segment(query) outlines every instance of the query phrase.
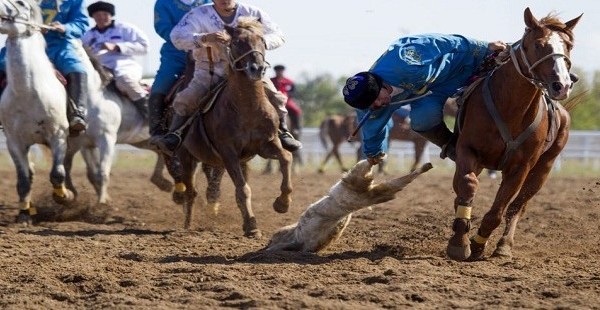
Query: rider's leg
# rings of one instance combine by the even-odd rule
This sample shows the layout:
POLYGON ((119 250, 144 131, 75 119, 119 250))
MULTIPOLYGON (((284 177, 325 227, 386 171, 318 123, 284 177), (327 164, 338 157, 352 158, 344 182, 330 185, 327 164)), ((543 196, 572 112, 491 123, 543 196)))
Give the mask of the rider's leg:
POLYGON ((119 90, 123 92, 131 99, 133 104, 140 112, 144 118, 148 117, 148 92, 140 83, 142 76, 141 68, 138 70, 133 69, 121 72, 119 70, 115 70, 115 82, 116 86, 119 90))
POLYGON ((434 93, 412 104, 410 113, 411 123, 411 128, 425 138, 442 149, 440 156, 442 158, 449 158, 455 161, 456 153, 455 147, 456 145, 456 140, 455 136, 447 127, 443 120, 443 107, 446 100, 446 96, 440 95, 434 93))
POLYGON ((279 138, 281 141, 283 147, 287 150, 292 152, 297 150, 301 148, 302 144, 298 141, 291 135, 287 126, 287 109, 284 107, 287 101, 287 97, 276 89, 272 82, 268 78, 264 78, 263 81, 264 87, 269 100, 276 110, 279 116, 280 121, 279 132, 279 138))
POLYGON ((186 88, 177 94, 173 102, 173 108, 175 112, 173 116, 171 124, 169 128, 169 132, 163 136, 151 140, 150 143, 158 147, 163 152, 168 155, 172 155, 183 141, 184 128, 181 127, 187 122, 188 118, 201 108, 197 105, 199 104, 198 98, 204 97, 209 91, 210 76, 206 76, 207 72, 201 71, 196 71, 194 77, 186 88))
POLYGON ((87 74, 80 72, 71 72, 65 75, 67 82, 67 94, 70 102, 67 114, 69 121, 69 129, 76 134, 86 129, 85 112, 88 85, 87 84, 87 74))

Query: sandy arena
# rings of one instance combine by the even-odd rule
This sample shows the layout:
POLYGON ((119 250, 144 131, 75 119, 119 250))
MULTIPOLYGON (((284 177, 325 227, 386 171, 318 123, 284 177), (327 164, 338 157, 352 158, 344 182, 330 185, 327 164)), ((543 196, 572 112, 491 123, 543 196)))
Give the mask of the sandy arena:
MULTIPOLYGON (((280 175, 264 176, 254 172, 250 181, 258 224, 265 236, 261 240, 243 238, 240 213, 235 204, 232 185, 227 175, 224 182, 221 213, 216 216, 197 205, 191 231, 184 231, 182 209, 171 201, 170 194, 161 192, 148 181, 151 163, 114 167, 109 189, 112 199, 110 206, 63 208, 51 202, 47 167, 38 168, 34 183, 34 201, 45 220, 37 226, 25 228, 12 223, 18 211, 13 168, 4 155, 0 169, 0 308, 98 309, 103 308, 173 309, 194 308, 374 309, 379 308, 554 308, 568 309, 597 308, 600 303, 600 178, 554 175, 532 201, 518 227, 512 259, 489 258, 478 262, 454 262, 446 258, 445 249, 451 230, 453 193, 450 173, 432 170, 409 185, 396 200, 356 214, 342 238, 320 255, 281 252, 266 254, 261 251, 276 228, 295 222, 302 211, 312 202, 320 198, 340 176, 332 170, 323 175, 306 171, 294 177, 294 201, 290 212, 281 216, 270 208, 279 187, 280 175)), ((490 205, 500 181, 483 177, 474 210, 475 229, 490 205)), ((75 179, 80 189, 82 206, 93 205, 94 195, 81 167, 76 167, 75 179)), ((502 230, 503 225, 493 233, 486 254, 491 254, 502 230)), ((203 191, 204 177, 199 177, 203 191)))

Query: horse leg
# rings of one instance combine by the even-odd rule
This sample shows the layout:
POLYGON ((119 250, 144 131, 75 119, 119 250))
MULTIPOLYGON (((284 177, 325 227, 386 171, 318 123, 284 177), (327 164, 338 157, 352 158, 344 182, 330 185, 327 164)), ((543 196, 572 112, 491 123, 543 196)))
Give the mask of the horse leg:
POLYGON ((271 174, 273 170, 272 164, 272 160, 268 159, 267 159, 265 167, 263 170, 262 174, 271 174))
POLYGON ((493 256, 512 257, 512 247, 514 243, 514 236, 518 222, 524 212, 528 202, 541 188, 546 181, 552 168, 554 161, 562 149, 560 148, 554 152, 552 148, 543 154, 527 176, 524 182, 527 186, 522 187, 517 195, 506 211, 505 218, 506 226, 503 235, 498 242, 495 250, 493 256))
POLYGON ((495 228, 496 229, 500 224, 504 213, 508 204, 522 186, 529 172, 529 167, 520 166, 512 171, 503 172, 503 179, 497 193, 493 204, 491 208, 484 216, 477 233, 471 240, 471 259, 480 259, 483 255, 484 250, 488 239, 495 228))
POLYGON ((203 163, 202 168, 207 180, 207 185, 206 196, 208 208, 212 210, 213 214, 217 215, 219 210, 220 205, 219 201, 221 193, 220 188, 223 175, 225 171, 222 167, 211 166, 203 163))
POLYGON ((31 181, 32 179, 30 165, 28 156, 29 146, 23 145, 8 136, 6 136, 9 153, 15 166, 17 174, 17 192, 19 196, 20 211, 16 221, 17 223, 21 223, 25 225, 31 225, 33 221, 33 217, 38 213, 31 203, 31 181))
POLYGON ((183 183, 185 187, 184 192, 183 207, 185 216, 184 225, 184 229, 190 229, 191 223, 193 212, 193 207, 198 193, 196 189, 195 182, 195 178, 198 165, 198 161, 190 154, 185 149, 181 149, 177 154, 179 160, 181 165, 181 183, 183 183))
POLYGON ((64 163, 67 150, 67 143, 65 138, 61 137, 56 137, 50 141, 50 146, 52 154, 52 168, 50 174, 50 181, 54 189, 53 194, 53 198, 57 203, 64 204, 74 200, 74 193, 70 190, 66 188, 66 179, 67 175, 64 163))
POLYGON ((410 170, 412 172, 416 170, 421 162, 423 161, 423 157, 425 148, 427 142, 425 141, 419 140, 414 142, 415 160, 410 170))
POLYGON ((471 205, 479 185, 477 176, 481 171, 476 162, 475 156, 467 151, 457 158, 456 167, 453 183, 454 190, 457 196, 454 202, 455 218, 452 226, 453 234, 448 243, 447 248, 447 255, 452 259, 459 261, 467 259, 471 254, 471 250, 469 246, 470 242, 468 238, 468 233, 471 227, 471 205))
POLYGON ((332 149, 326 155, 326 156, 319 167, 318 172, 319 173, 324 173, 324 170, 325 166, 333 154, 335 148, 335 144, 332 149))
POLYGON ((344 167, 339 151, 339 144, 335 145, 334 144, 333 152, 334 156, 338 163, 342 172, 346 172, 349 170, 344 167))
POLYGON ((96 179, 97 171, 99 170, 98 163, 98 157, 95 153, 95 149, 93 148, 85 147, 80 150, 83 159, 86 164, 86 176, 88 180, 92 185, 97 193, 99 192, 99 186, 96 179))
POLYGON ((67 189, 68 189, 73 192, 74 198, 74 199, 78 196, 78 192, 75 187, 73 183, 71 174, 73 165, 73 161, 74 157, 78 150, 70 145, 67 148, 67 152, 66 152, 63 164, 64 164, 65 174, 65 182, 67 189))
POLYGON ((246 237, 259 238, 263 235, 257 227, 256 219, 251 206, 251 189, 247 183, 240 163, 238 157, 239 156, 234 150, 229 152, 220 152, 226 169, 235 186, 236 192, 236 203, 242 214, 243 220, 243 229, 246 237))
POLYGON ((280 196, 276 198, 273 204, 274 210, 279 213, 286 213, 288 210, 291 203, 292 182, 291 181, 291 169, 292 157, 291 153, 284 150, 281 147, 274 143, 266 145, 264 152, 268 154, 274 154, 279 161, 280 165, 280 171, 282 175, 282 180, 280 188, 281 192, 280 196))
POLYGON ((173 188, 173 183, 163 176, 163 171, 165 168, 165 162, 163 157, 156 151, 157 157, 156 162, 154 168, 153 173, 150 179, 151 183, 153 184, 161 190, 165 192, 170 192, 173 188))
POLYGON ((95 152, 98 156, 98 170, 95 176, 96 184, 98 185, 97 190, 98 197, 97 204, 107 204, 110 199, 108 192, 108 187, 112 163, 114 156, 116 140, 116 136, 104 136, 100 138, 95 149, 95 152))

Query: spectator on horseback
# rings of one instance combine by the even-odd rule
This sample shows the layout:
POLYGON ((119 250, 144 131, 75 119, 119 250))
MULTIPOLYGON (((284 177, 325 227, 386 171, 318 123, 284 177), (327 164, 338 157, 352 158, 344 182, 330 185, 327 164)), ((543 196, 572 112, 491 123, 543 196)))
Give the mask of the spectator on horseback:
MULTIPOLYGON (((215 0, 213 4, 208 4, 192 9, 171 32, 171 39, 174 45, 181 50, 192 51, 196 62, 194 76, 187 88, 176 95, 173 105, 175 112, 169 133, 155 143, 166 155, 171 153, 181 144, 182 138, 175 131, 184 125, 189 117, 202 108, 198 99, 207 96, 212 85, 225 77, 228 64, 228 55, 225 50, 230 38, 225 29, 225 25, 235 26, 239 17, 255 17, 263 24, 265 45, 267 50, 275 49, 284 43, 284 38, 278 26, 272 22, 268 15, 261 9, 231 0, 215 0)), ((267 95, 279 114, 280 121, 279 136, 284 148, 290 151, 294 151, 301 148, 301 143, 295 139, 289 132, 286 125, 287 110, 285 108, 287 97, 277 90, 269 78, 264 77, 263 81, 267 95)))
POLYGON ((134 56, 147 54, 148 44, 148 37, 139 29, 133 25, 113 20, 116 8, 113 4, 102 1, 98 1, 88 6, 88 15, 94 19, 96 26, 85 32, 82 39, 84 46, 90 48, 93 53, 98 57, 103 66, 107 68, 113 73, 116 87, 122 92, 128 96, 136 107, 144 116, 148 116, 147 103, 148 91, 140 83, 142 76, 142 66, 135 60, 134 56))
POLYGON ((170 36, 171 31, 184 15, 193 8, 203 4, 213 2, 208 0, 156 0, 154 7, 154 28, 157 34, 165 41, 160 50, 160 65, 155 77, 152 87, 148 103, 149 107, 149 130, 152 142, 161 139, 163 135, 167 133, 165 122, 166 111, 168 107, 165 101, 167 95, 180 77, 184 74, 186 63, 186 52, 176 48, 171 41, 170 36))
MULTIPOLYGON (((88 19, 83 9, 83 0, 45 0, 40 2, 44 24, 51 26, 53 30, 44 30, 44 37, 47 43, 46 52, 49 58, 56 68, 67 79, 67 92, 69 100, 67 115, 69 120, 70 132, 77 134, 86 129, 85 113, 85 102, 87 98, 87 75, 86 70, 77 53, 77 46, 79 40, 88 27, 88 19)), ((0 52, 0 75, 6 76, 5 47, 0 52)))
POLYGON ((287 101, 285 106, 288 112, 292 127, 298 130, 301 128, 301 123, 302 111, 298 105, 294 102, 293 97, 295 90, 295 85, 292 80, 285 76, 285 66, 281 65, 277 65, 273 67, 275 72, 275 76, 271 78, 271 80, 278 91, 287 96, 287 101))
POLYGON ((367 72, 360 72, 347 80, 343 92, 345 102, 356 109, 359 120, 369 112, 370 116, 362 128, 363 141, 363 151, 373 165, 380 163, 386 152, 384 141, 388 140, 389 130, 386 125, 392 114, 402 104, 392 104, 397 101, 410 100, 410 116, 412 129, 442 149, 441 158, 449 158, 455 161, 455 146, 456 140, 453 133, 449 130, 443 120, 443 107, 446 100, 467 83, 469 79, 477 70, 485 58, 493 52, 504 50, 507 46, 502 42, 487 42, 466 38, 459 35, 426 34, 399 38, 387 49, 367 72))

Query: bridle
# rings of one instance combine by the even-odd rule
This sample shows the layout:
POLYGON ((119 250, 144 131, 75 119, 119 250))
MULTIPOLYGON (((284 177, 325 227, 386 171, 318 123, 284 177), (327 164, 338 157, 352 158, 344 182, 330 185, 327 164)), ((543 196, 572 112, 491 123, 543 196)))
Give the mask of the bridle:
POLYGON ((552 53, 544 56, 536 61, 531 65, 523 49, 522 44, 525 34, 521 39, 513 44, 509 47, 510 51, 510 57, 518 73, 533 85, 537 88, 542 90, 547 91, 548 87, 547 83, 536 77, 535 72, 534 74, 533 69, 543 62, 551 58, 559 57, 563 57, 568 64, 572 63, 567 55, 560 53, 552 53), (521 69, 518 60, 518 55, 525 66, 526 66, 529 76, 526 76, 521 69))
POLYGON ((42 29, 51 30, 55 30, 54 27, 46 25, 33 22, 27 19, 24 19, 20 17, 23 13, 20 7, 16 4, 14 0, 2 0, 8 3, 16 10, 16 14, 10 15, 0 15, 0 19, 5 20, 12 23, 16 23, 23 24, 28 26, 28 32, 35 31, 42 31, 42 29))
POLYGON ((262 58, 266 66, 264 66, 260 75, 264 75, 269 67, 271 67, 270 63, 266 61, 264 53, 258 50, 254 49, 248 51, 237 57, 234 56, 230 47, 227 47, 227 54, 229 63, 232 70, 237 71, 245 71, 249 69, 250 64, 249 62, 243 67, 238 67, 238 63, 245 57, 252 54, 259 54, 262 58))

